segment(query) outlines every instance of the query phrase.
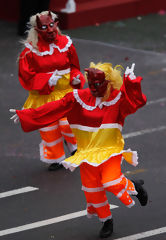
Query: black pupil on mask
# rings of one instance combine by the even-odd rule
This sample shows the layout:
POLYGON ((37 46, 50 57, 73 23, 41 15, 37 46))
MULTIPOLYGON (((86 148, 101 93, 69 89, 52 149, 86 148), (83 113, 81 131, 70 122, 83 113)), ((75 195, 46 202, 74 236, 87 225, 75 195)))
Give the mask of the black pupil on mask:
POLYGON ((95 83, 95 85, 96 87, 100 86, 100 83, 95 83))

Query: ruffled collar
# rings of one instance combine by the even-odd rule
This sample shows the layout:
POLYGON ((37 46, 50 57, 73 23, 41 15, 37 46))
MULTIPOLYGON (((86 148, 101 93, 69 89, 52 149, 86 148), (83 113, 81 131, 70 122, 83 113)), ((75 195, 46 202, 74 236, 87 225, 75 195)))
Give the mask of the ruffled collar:
POLYGON ((48 44, 40 40, 39 39, 38 46, 39 50, 35 49, 30 43, 25 43, 25 46, 31 50, 34 53, 39 56, 52 55, 54 51, 54 49, 57 49, 60 53, 65 52, 67 51, 72 44, 72 41, 69 36, 61 35, 57 35, 56 40, 54 43, 48 44))
POLYGON ((98 107, 101 109, 104 107, 102 106, 110 106, 116 104, 119 100, 121 96, 121 92, 116 90, 113 91, 110 96, 108 100, 103 102, 101 102, 101 98, 97 97, 95 97, 91 94, 89 89, 87 88, 88 89, 80 90, 74 89, 73 92, 74 96, 76 100, 83 108, 87 110, 92 111, 98 107))

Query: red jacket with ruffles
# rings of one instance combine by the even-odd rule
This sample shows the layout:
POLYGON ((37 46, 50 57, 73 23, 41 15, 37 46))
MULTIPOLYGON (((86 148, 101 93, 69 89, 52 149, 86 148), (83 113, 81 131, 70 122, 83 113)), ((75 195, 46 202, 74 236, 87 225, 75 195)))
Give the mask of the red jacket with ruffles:
POLYGON ((70 83, 73 88, 82 88, 85 82, 84 76, 80 71, 80 67, 78 57, 74 46, 70 37, 63 35, 57 35, 54 43, 49 44, 45 42, 41 39, 39 39, 38 44, 38 50, 33 47, 29 42, 25 44, 26 48, 21 52, 19 59, 19 80, 22 86, 27 90, 36 90, 42 95, 46 95, 51 93, 54 88, 49 86, 48 82, 52 75, 56 70, 60 72, 65 74, 70 73, 70 83), (72 79, 78 75, 80 75, 81 84, 77 85, 72 85, 72 79))

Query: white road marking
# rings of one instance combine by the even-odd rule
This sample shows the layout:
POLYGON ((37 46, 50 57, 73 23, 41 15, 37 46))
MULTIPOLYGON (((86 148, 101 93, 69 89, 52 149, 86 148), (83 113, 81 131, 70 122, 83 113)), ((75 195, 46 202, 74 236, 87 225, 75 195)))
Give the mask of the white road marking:
POLYGON ((20 194, 27 192, 38 190, 40 189, 33 187, 28 186, 30 187, 26 187, 13 190, 5 192, 0 193, 0 198, 3 198, 15 195, 20 194))
POLYGON ((145 238, 160 234, 165 233, 166 233, 166 227, 161 227, 163 228, 160 228, 144 232, 128 236, 116 239, 114 240, 136 240, 145 238))
POLYGON ((166 130, 166 126, 162 126, 155 128, 151 128, 138 131, 129 133, 127 134, 123 134, 123 138, 125 139, 137 136, 142 135, 149 133, 160 131, 166 130))
POLYGON ((146 105, 149 105, 158 103, 166 101, 166 98, 160 98, 162 99, 152 100, 147 102, 146 105))
MULTIPOLYGON (((0 236, 8 235, 10 234, 17 233, 19 232, 28 230, 45 226, 52 224, 57 223, 64 221, 69 220, 80 217, 85 216, 87 213, 87 211, 85 210, 81 211, 80 211, 73 213, 72 213, 57 217, 45 220, 32 223, 20 226, 17 227, 4 230, 1 230, 0 232, 0 236)), ((110 207, 111 209, 118 208, 118 206, 116 205, 112 205, 111 203, 110 207)))

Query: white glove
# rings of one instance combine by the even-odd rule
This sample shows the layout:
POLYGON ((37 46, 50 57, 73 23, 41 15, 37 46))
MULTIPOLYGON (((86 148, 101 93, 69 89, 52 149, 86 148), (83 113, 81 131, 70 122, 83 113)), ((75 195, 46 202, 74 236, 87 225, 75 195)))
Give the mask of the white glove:
POLYGON ((14 121, 15 124, 18 124, 20 122, 19 119, 18 115, 16 113, 16 109, 9 109, 10 112, 15 113, 10 119, 14 121))
POLYGON ((81 81, 79 78, 80 76, 80 74, 78 75, 77 76, 73 78, 72 84, 75 85, 79 84, 81 81))
POLYGON ((48 83, 50 87, 55 86, 60 78, 62 78, 62 76, 54 75, 54 72, 51 77, 48 82, 48 83))
POLYGON ((128 66, 125 71, 125 77, 129 76, 131 80, 137 79, 136 78, 135 74, 134 76, 134 71, 135 63, 133 63, 130 69, 128 66))

